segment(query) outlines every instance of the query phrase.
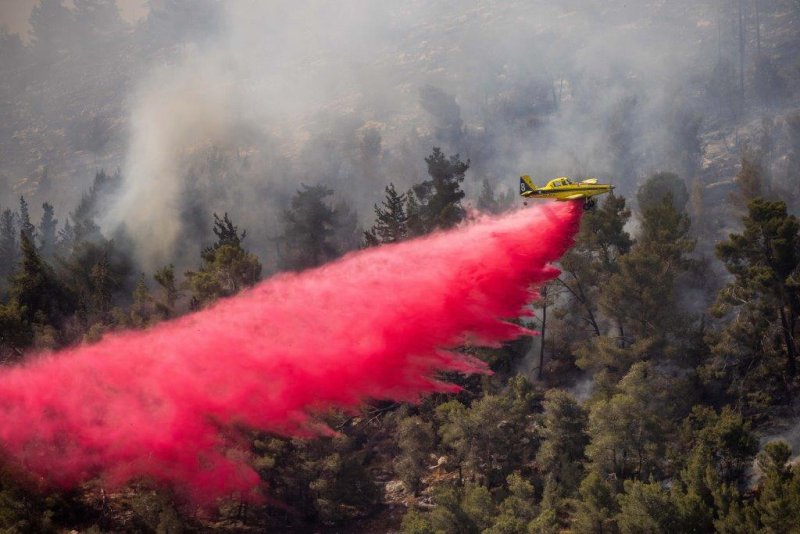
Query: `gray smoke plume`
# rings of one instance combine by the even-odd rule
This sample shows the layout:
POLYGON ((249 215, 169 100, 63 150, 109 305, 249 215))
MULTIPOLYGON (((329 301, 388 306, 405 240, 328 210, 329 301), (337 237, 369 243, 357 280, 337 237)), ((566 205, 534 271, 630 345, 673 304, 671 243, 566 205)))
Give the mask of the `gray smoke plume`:
MULTIPOLYGON (((516 176, 530 173, 538 183, 555 175, 596 176, 613 179, 621 193, 631 195, 643 177, 655 171, 675 171, 688 181, 701 177, 703 129, 725 119, 724 92, 710 90, 716 72, 736 55, 730 26, 715 1, 634 2, 618 0, 453 1, 400 0, 390 3, 345 0, 337 2, 232 0, 228 2, 171 0, 151 3, 150 14, 135 26, 112 31, 116 44, 67 56, 104 80, 118 80, 96 88, 83 78, 60 78, 60 83, 102 93, 108 101, 101 113, 78 111, 90 134, 110 132, 94 153, 78 152, 74 167, 55 163, 65 150, 36 155, 36 165, 23 161, 13 163, 31 176, 49 164, 49 179, 74 180, 90 166, 121 166, 125 181, 123 192, 101 221, 107 232, 123 225, 135 240, 139 257, 150 267, 196 253, 182 245, 208 234, 212 211, 227 211, 251 235, 250 244, 262 255, 273 255, 273 239, 280 231, 279 214, 300 184, 326 183, 356 209, 364 226, 371 224, 371 208, 390 181, 401 191, 425 176, 424 158, 434 145, 471 161, 466 191, 475 196, 484 178, 500 189, 515 187, 516 176)), ((58 50, 86 48, 67 40, 58 50)), ((36 180, 31 178, 25 187, 34 190, 36 180)))

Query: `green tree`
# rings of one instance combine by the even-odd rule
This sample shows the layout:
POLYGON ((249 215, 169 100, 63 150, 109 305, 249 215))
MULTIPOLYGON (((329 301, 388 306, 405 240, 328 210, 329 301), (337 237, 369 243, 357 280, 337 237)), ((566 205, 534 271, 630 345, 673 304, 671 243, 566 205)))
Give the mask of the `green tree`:
POLYGON ((17 262, 19 251, 17 223, 17 216, 9 209, 5 209, 0 216, 0 284, 3 284, 14 271, 17 262))
POLYGON ((689 237, 690 222, 687 215, 675 207, 668 193, 660 202, 649 206, 643 211, 641 233, 636 246, 619 260, 619 269, 610 277, 602 295, 601 307, 607 316, 616 318, 622 345, 640 339, 651 337, 662 341, 661 348, 666 351, 680 352, 680 345, 674 340, 686 338, 682 335, 689 328, 683 316, 679 313, 677 283, 681 276, 689 271, 694 265, 687 255, 694 250, 695 241, 689 237), (682 334, 675 339, 669 339, 670 334, 682 334))
POLYGON ((620 530, 623 534, 654 534, 661 533, 666 534, 678 531, 679 524, 677 512, 668 492, 663 489, 660 483, 652 481, 646 482, 636 480, 625 482, 624 486, 625 492, 618 497, 620 510, 616 520, 620 530))
MULTIPOLYGON (((198 305, 206 305, 220 298, 233 295, 246 288, 254 285, 259 281, 262 267, 257 257, 242 247, 242 242, 246 236, 246 231, 239 232, 226 213, 221 220, 215 212, 213 230, 217 240, 201 252, 202 264, 198 271, 189 271, 185 273, 189 285, 193 292, 193 301, 198 305)), ((167 273, 163 273, 165 283, 170 283, 167 273)), ((174 288, 174 274, 172 283, 174 288)))
POLYGON ((500 395, 485 395, 476 401, 468 408, 454 399, 436 407, 436 417, 439 423, 438 431, 444 445, 450 452, 450 456, 459 469, 460 477, 463 481, 463 469, 489 487, 493 487, 511 472, 530 460, 535 452, 534 439, 528 421, 535 398, 529 388, 530 384, 522 377, 518 376, 511 380, 506 391, 500 395))
POLYGON ((750 311, 755 307, 764 311, 771 310, 766 320, 779 320, 785 358, 785 370, 788 377, 796 376, 797 347, 794 336, 800 307, 800 298, 795 272, 800 262, 798 232, 799 226, 796 217, 787 213, 786 205, 780 201, 772 202, 756 198, 748 205, 748 215, 743 218, 744 230, 741 234, 731 234, 728 241, 717 244, 717 255, 734 278, 719 294, 718 301, 723 310, 733 308, 750 311))
POLYGON ((486 487, 478 485, 466 485, 461 502, 461 507, 466 514, 475 525, 480 532, 492 525, 496 512, 496 508, 490 492, 486 487))
POLYGON ((430 178, 412 187, 413 195, 409 193, 408 198, 407 212, 409 219, 409 229, 415 236, 439 229, 451 228, 463 220, 465 212, 461 202, 465 195, 461 187, 466 172, 469 168, 469 161, 463 163, 457 154, 448 158, 441 151, 439 147, 434 147, 431 155, 425 158, 430 178))
POLYGON ((74 302, 66 287, 60 281, 53 270, 41 257, 34 246, 32 238, 25 231, 20 231, 21 253, 22 257, 18 269, 12 278, 10 288, 11 298, 18 302, 21 308, 23 317, 26 322, 31 324, 36 323, 43 325, 47 324, 55 326, 59 326, 65 317, 74 311, 74 302))
POLYGON ((80 318, 89 324, 110 319, 110 312, 116 300, 122 298, 130 290, 129 281, 132 270, 132 263, 130 258, 116 246, 114 241, 100 237, 98 241, 79 241, 72 246, 70 255, 65 259, 60 261, 63 281, 77 299, 76 306, 80 318))
POLYGON ((742 415, 727 407, 718 412, 710 407, 700 405, 693 407, 691 414, 683 420, 680 441, 686 448, 680 450, 679 455, 686 457, 691 456, 691 449, 698 449, 713 452, 713 461, 712 466, 721 483, 743 485, 747 482, 747 472, 758 449, 758 441, 752 432, 749 424, 742 415))
POLYGON ((732 199, 737 206, 743 209, 747 209, 748 204, 755 199, 764 196, 768 191, 768 185, 765 179, 765 173, 758 154, 753 153, 749 151, 745 151, 741 157, 741 167, 734 180, 738 189, 737 193, 732 195, 732 199))
POLYGON ((161 299, 156 302, 156 308, 163 318, 169 318, 175 314, 175 306, 180 293, 177 287, 174 270, 174 266, 172 264, 163 267, 154 273, 153 278, 157 282, 161 289, 161 299))
POLYGON ((535 489, 532 483, 526 479, 518 472, 512 472, 506 480, 508 494, 498 507, 499 514, 495 519, 493 525, 488 529, 484 530, 484 534, 524 534, 528 532, 528 523, 536 517, 539 511, 535 501, 535 489))
POLYGON ((5 361, 16 360, 23 354, 23 350, 33 342, 33 332, 32 325, 25 320, 26 310, 20 307, 19 303, 15 298, 6 303, 0 303, 0 360, 5 361))
POLYGON ((43 214, 38 227, 39 245, 40 252, 45 259, 52 258, 56 251, 57 235, 57 230, 58 220, 54 218, 54 207, 50 204, 46 202, 42 204, 43 214))
POLYGON ((571 527, 576 534, 613 534, 617 532, 616 523, 614 519, 619 509, 613 489, 607 480, 603 479, 597 472, 591 471, 581 483, 580 490, 580 496, 572 522, 571 527))
POLYGON ((318 266, 337 257, 340 253, 334 239, 337 221, 336 212, 325 200, 333 194, 333 190, 323 185, 309 186, 303 184, 301 189, 296 192, 291 201, 291 207, 283 213, 284 232, 281 239, 282 247, 282 267, 292 270, 301 270, 318 266))
POLYGON ((27 235, 30 240, 34 243, 37 236, 36 233, 36 227, 32 224, 28 207, 28 205, 23 196, 20 197, 19 222, 20 230, 27 235))
POLYGON ((667 395, 672 388, 671 383, 662 375, 656 371, 651 363, 642 362, 634 364, 619 384, 616 393, 609 399, 602 399, 593 404, 590 411, 588 428, 591 441, 585 451, 591 462, 591 468, 603 477, 611 475, 620 480, 631 478, 646 480, 652 475, 660 473, 664 462, 666 439, 670 431, 669 404, 667 395))
POLYGON ((488 179, 484 179, 482 183, 482 188, 477 200, 477 209, 483 212, 493 214, 499 214, 509 209, 513 204, 516 197, 513 191, 509 191, 497 195, 493 187, 488 179))
POLYGON ((404 240, 408 235, 408 217, 405 212, 405 205, 407 201, 407 195, 397 193, 394 184, 390 183, 385 189, 386 195, 381 208, 376 204, 374 208, 377 222, 365 234, 365 242, 370 246, 386 243, 392 243, 404 240))
POLYGON ((689 198, 689 194, 685 182, 674 173, 662 172, 653 175, 637 190, 637 201, 643 213, 648 209, 658 207, 668 195, 671 197, 671 202, 676 212, 683 213, 689 198))
POLYGON ((132 295, 132 300, 129 311, 129 317, 128 321, 133 328, 144 328, 150 324, 155 312, 153 300, 146 283, 144 273, 141 273, 134 287, 132 295))
POLYGON ((757 457, 757 464, 763 476, 754 508, 763 532, 777 533, 790 532, 796 532, 800 523, 800 468, 788 464, 792 454, 791 447, 784 441, 772 441, 767 444, 757 457))
POLYGON ((437 534, 437 532, 432 525, 427 515, 420 514, 417 510, 410 508, 403 516, 401 526, 401 531, 405 534, 437 534))
POLYGON ((417 494, 421 487, 422 475, 427 471, 428 463, 428 457, 433 447, 434 439, 434 432, 430 424, 415 416, 406 418, 400 421, 396 433, 396 437, 401 453, 395 461, 395 470, 399 475, 406 489, 413 494, 417 494))
POLYGON ((588 442, 586 430, 588 420, 586 411, 565 391, 554 389, 547 392, 543 404, 543 427, 540 434, 541 443, 536 460, 541 470, 556 483, 559 500, 572 497, 578 489, 583 474, 584 450, 588 442))
MULTIPOLYGON (((610 277, 619 270, 619 260, 630 251, 633 241, 624 228, 631 215, 624 198, 610 194, 597 209, 584 213, 576 243, 562 258, 560 264, 562 274, 557 280, 569 296, 554 314, 565 324, 565 329, 569 331, 572 351, 589 350, 593 355, 592 339, 605 335, 609 327, 609 321, 599 308, 610 277)), ((616 312, 608 316, 619 323, 616 312)))

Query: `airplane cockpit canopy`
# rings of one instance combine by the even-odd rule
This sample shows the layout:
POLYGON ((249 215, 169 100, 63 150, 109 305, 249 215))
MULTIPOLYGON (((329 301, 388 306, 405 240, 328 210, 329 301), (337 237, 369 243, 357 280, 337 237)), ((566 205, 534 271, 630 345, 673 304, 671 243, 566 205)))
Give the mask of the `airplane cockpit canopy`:
POLYGON ((569 178, 565 177, 562 177, 551 180, 546 186, 550 188, 555 187, 559 187, 572 184, 572 182, 569 178))

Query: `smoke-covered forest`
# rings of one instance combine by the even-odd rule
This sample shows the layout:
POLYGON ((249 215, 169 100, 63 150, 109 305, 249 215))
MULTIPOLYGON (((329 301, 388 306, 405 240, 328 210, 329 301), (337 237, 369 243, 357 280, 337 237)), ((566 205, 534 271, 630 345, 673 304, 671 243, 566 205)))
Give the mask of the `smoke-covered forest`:
MULTIPOLYGON (((259 499, 236 492, 202 505, 183 489, 143 475, 116 485, 87 471, 74 483, 58 484, 21 466, 0 434, 0 527, 11 532, 304 532, 505 533, 798 532, 800 528, 800 385, 796 336, 800 328, 800 2, 796 0, 599 0, 334 2, 149 0, 138 19, 124 18, 113 0, 37 0, 24 28, 6 26, 11 4, 0 5, 0 343, 1 377, 47 358, 50 352, 89 346, 131 330, 139 332, 207 310, 275 275, 285 278, 332 262, 354 251, 394 246, 525 208, 516 193, 518 176, 529 173, 539 186, 552 176, 594 177, 617 188, 583 216, 573 245, 557 263, 560 274, 540 287, 532 316, 512 320, 537 332, 490 348, 465 341, 454 352, 484 361, 491 374, 446 372, 438 378, 461 387, 457 393, 437 392, 411 402, 363 398, 357 410, 323 410, 309 433, 238 431, 236 448, 258 475, 259 499)), ((526 238, 545 243, 553 234, 533 230, 526 238)), ((306 333, 325 342, 326 328, 306 333)), ((219 361, 237 357, 220 349, 219 361)))

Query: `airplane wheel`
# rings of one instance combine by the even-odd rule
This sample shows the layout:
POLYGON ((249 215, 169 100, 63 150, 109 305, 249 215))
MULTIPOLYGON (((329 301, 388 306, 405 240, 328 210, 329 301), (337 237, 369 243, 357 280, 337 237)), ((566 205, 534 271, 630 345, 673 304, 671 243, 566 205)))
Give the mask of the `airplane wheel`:
POLYGON ((583 204, 583 209, 586 211, 593 209, 596 205, 596 201, 592 200, 588 200, 583 204))

